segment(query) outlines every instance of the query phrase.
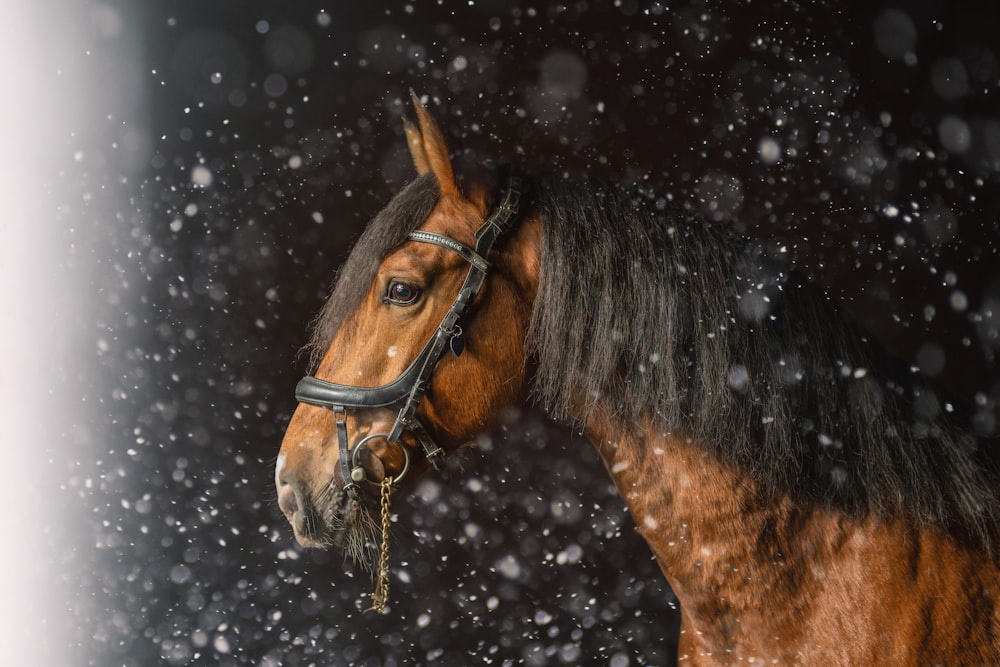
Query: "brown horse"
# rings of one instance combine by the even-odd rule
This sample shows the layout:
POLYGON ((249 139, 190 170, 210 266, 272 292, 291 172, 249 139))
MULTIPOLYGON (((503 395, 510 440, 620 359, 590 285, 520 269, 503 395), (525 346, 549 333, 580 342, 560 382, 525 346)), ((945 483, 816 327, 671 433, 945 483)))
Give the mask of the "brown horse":
POLYGON ((504 406, 535 398, 559 419, 581 427, 600 455, 682 606, 679 660, 697 664, 1000 665, 1000 493, 993 453, 955 425, 954 408, 907 368, 900 374, 832 301, 745 240, 658 199, 620 186, 556 177, 522 178, 514 170, 481 168, 456 178, 441 131, 415 97, 419 125, 405 128, 418 176, 374 219, 352 252, 312 331, 313 371, 295 390, 300 403, 286 431, 276 469, 279 504, 303 546, 342 546, 357 560, 375 569, 389 496, 497 422, 504 406))

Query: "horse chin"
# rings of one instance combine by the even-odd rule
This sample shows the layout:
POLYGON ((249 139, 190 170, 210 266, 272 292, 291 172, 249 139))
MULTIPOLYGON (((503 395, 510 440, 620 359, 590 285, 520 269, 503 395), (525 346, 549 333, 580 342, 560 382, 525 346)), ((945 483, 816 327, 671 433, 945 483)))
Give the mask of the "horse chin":
POLYGON ((326 548, 334 547, 340 549, 356 565, 370 572, 374 572, 378 558, 381 530, 373 508, 356 495, 340 491, 338 500, 321 511, 325 520, 323 534, 319 546, 326 548))

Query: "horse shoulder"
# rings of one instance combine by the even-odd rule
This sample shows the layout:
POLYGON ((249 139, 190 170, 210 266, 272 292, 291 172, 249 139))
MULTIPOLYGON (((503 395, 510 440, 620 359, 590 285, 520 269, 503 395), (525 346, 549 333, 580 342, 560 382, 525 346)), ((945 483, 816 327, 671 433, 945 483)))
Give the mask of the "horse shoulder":
POLYGON ((904 519, 854 519, 827 515, 813 525, 811 541, 827 544, 812 555, 811 570, 822 573, 807 590, 811 599, 804 605, 804 632, 813 639, 805 649, 803 662, 836 662, 839 656, 851 663, 906 665, 945 664, 1000 664, 1000 618, 996 602, 1000 597, 1000 574, 995 557, 979 548, 968 548, 954 537, 933 526, 916 526, 904 519), (842 637, 853 638, 845 644, 842 637))

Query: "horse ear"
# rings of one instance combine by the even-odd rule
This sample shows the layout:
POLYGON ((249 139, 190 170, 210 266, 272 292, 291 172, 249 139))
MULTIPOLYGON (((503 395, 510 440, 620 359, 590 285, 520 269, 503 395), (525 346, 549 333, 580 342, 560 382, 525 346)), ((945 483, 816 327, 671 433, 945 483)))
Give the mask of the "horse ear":
POLYGON ((418 175, 422 175, 430 171, 431 167, 425 150, 423 144, 423 140, 419 130, 409 119, 403 117, 403 123, 409 150, 418 175))
POLYGON ((439 127, 414 92, 411 89, 411 98, 417 114, 419 126, 419 132, 409 123, 404 125, 410 146, 410 151, 417 169, 419 173, 433 172, 437 179, 442 196, 457 196, 459 193, 444 137, 439 127), (419 142, 420 151, 415 146, 419 142))

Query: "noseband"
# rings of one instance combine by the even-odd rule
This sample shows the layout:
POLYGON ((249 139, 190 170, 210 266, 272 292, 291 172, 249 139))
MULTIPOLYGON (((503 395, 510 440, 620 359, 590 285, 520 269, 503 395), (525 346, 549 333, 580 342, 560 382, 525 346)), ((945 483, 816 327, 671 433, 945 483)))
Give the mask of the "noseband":
POLYGON ((464 349, 461 321, 484 283, 489 267, 486 257, 496 241, 510 229, 519 216, 525 180, 511 170, 491 213, 475 234, 476 245, 473 249, 445 235, 419 230, 410 233, 407 240, 438 245, 455 252, 469 263, 468 273, 454 301, 435 332, 411 364, 397 378, 382 386, 370 387, 336 384, 310 376, 305 377, 295 386, 296 401, 331 409, 335 418, 339 448, 339 458, 344 480, 344 489, 356 492, 359 482, 366 481, 364 468, 357 459, 362 446, 370 440, 379 437, 402 447, 405 457, 404 469, 392 482, 399 483, 409 469, 410 456, 406 446, 398 442, 404 431, 411 431, 420 443, 427 459, 437 471, 441 468, 444 451, 436 444, 415 414, 437 364, 449 348, 457 357, 464 349), (383 408, 397 411, 396 419, 389 433, 367 435, 351 454, 348 447, 347 412, 350 408, 360 409, 383 408))

